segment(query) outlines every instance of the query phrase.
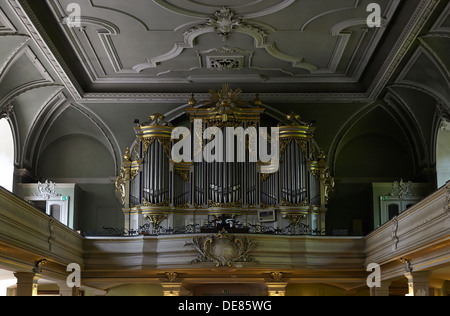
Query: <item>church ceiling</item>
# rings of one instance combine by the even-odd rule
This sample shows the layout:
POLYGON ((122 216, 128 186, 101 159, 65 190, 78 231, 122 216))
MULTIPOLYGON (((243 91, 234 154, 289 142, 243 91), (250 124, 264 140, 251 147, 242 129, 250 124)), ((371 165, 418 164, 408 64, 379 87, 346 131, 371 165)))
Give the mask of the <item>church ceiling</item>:
POLYGON ((417 32, 408 21, 420 1, 408 1, 407 7, 398 0, 379 0, 381 15, 381 27, 368 27, 370 0, 296 1, 291 0, 247 1, 207 1, 135 0, 132 5, 120 0, 86 0, 74 2, 70 0, 23 1, 23 5, 27 3, 45 30, 47 41, 58 50, 58 62, 71 74, 76 97, 88 101, 103 99, 117 93, 124 99, 128 93, 137 98, 139 93, 164 93, 167 98, 172 93, 206 92, 209 88, 227 83, 244 91, 277 94, 276 98, 320 99, 330 97, 351 100, 371 99, 377 96, 399 61, 394 58, 399 50, 403 49, 408 37, 417 32))

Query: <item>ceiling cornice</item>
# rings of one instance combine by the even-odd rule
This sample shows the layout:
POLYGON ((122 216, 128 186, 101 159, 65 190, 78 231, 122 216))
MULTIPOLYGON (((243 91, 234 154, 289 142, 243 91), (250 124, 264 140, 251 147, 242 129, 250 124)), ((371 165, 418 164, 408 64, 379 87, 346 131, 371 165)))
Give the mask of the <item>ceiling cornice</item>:
MULTIPOLYGON (((80 103, 108 103, 112 102, 127 103, 182 103, 187 103, 191 94, 181 93, 86 93, 80 103)), ((365 93, 260 93, 259 96, 265 102, 271 103, 275 102, 279 103, 302 102, 335 103, 362 102, 366 102, 370 101, 365 93)), ((255 99, 255 94, 246 93, 241 93, 242 100, 250 101, 255 99)), ((208 100, 211 96, 207 93, 194 94, 199 101, 208 100)))

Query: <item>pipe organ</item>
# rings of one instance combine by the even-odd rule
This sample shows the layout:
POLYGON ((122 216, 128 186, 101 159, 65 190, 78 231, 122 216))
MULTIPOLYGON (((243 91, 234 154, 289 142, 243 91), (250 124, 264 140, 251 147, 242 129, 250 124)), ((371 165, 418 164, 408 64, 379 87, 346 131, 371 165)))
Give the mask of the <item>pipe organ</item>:
POLYGON ((274 139, 269 127, 261 127, 261 117, 265 111, 258 97, 251 106, 240 99, 240 90, 233 91, 226 85, 219 91, 210 90, 211 99, 199 106, 193 95, 185 111, 189 119, 189 131, 178 138, 172 136, 175 128, 160 114, 151 115, 149 123, 135 124, 136 141, 134 147, 126 150, 120 174, 116 182, 116 190, 123 206, 125 217, 125 228, 130 231, 138 231, 140 226, 150 224, 155 234, 162 228, 166 231, 175 231, 176 227, 187 226, 197 227, 200 233, 203 227, 215 228, 210 224, 229 219, 230 227, 244 231, 250 227, 269 227, 278 232, 287 227, 292 228, 291 233, 296 232, 299 224, 307 228, 310 234, 324 235, 326 207, 329 195, 335 184, 329 174, 325 156, 313 139, 315 125, 302 122, 297 114, 292 113, 276 126, 277 133, 274 139), (258 155, 262 146, 273 154, 275 148, 278 153, 274 162, 263 161, 258 155), (180 152, 186 160, 174 159, 175 148, 183 148, 180 152), (189 145, 182 147, 177 143, 182 141, 189 145), (207 132, 215 131, 211 136, 207 132))

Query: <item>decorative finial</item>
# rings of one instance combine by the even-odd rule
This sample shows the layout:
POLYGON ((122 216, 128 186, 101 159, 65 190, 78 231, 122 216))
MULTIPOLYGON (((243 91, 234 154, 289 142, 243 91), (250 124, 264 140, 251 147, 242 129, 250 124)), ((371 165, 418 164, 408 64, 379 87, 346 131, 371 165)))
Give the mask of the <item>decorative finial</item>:
POLYGON ((194 95, 195 94, 191 93, 191 98, 188 102, 188 103, 192 108, 196 103, 197 101, 195 100, 194 95))
POLYGON ((35 262, 35 265, 33 269, 32 270, 33 272, 37 274, 41 274, 42 272, 42 266, 46 264, 47 264, 48 261, 46 259, 42 259, 40 260, 35 262))
POLYGON ((295 121, 299 121, 300 119, 300 115, 297 114, 293 112, 292 112, 286 116, 287 120, 292 122, 293 125, 295 125, 295 121))
POLYGON ((154 120, 154 125, 158 125, 158 121, 163 121, 165 118, 165 116, 159 113, 156 113, 150 116, 150 122, 153 122, 154 120))
POLYGON ((260 98, 260 94, 256 94, 256 99, 254 100, 254 104, 259 107, 260 106, 262 105, 262 100, 260 98))

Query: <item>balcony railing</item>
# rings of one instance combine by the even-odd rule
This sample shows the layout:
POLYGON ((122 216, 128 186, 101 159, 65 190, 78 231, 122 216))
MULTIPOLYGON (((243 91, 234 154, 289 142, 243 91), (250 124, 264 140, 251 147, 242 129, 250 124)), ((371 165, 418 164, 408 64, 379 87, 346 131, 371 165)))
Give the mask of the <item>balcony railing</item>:
POLYGON ((87 237, 119 237, 148 236, 158 236, 171 235, 213 233, 217 233, 223 229, 225 229, 228 233, 249 234, 284 235, 282 236, 312 236, 325 235, 325 231, 321 231, 312 229, 307 225, 302 223, 293 224, 280 228, 258 224, 236 225, 225 225, 210 223, 202 226, 198 224, 191 224, 183 226, 173 227, 168 228, 161 226, 155 226, 150 223, 147 223, 135 230, 129 230, 124 228, 102 227, 102 232, 88 232, 83 235, 87 237))

